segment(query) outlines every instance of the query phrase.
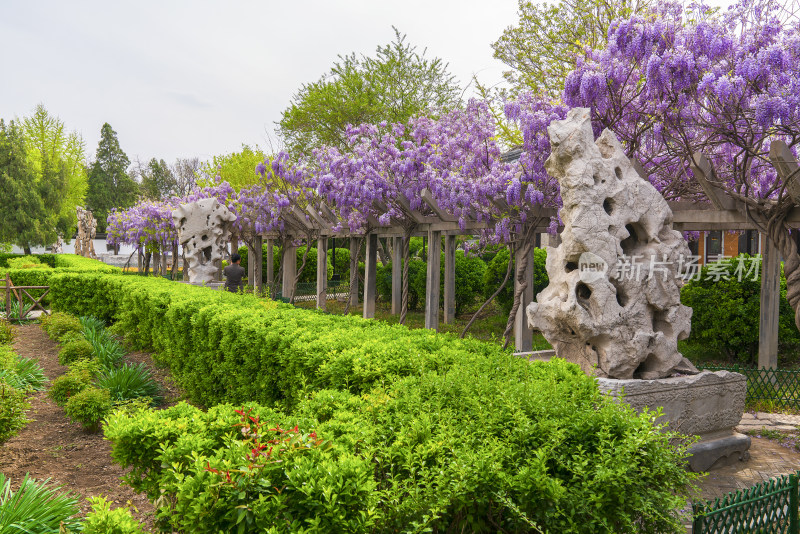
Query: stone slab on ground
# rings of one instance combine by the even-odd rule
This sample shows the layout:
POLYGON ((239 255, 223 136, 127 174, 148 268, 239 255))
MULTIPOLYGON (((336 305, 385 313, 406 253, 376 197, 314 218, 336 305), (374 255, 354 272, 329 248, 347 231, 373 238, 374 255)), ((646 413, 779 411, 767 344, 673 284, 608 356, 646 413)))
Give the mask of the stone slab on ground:
POLYGON ((800 425, 800 416, 796 415, 774 413, 756 412, 755 414, 751 413, 744 413, 739 423, 735 429, 739 432, 744 432, 764 429, 783 432, 792 432, 797 430, 800 425))

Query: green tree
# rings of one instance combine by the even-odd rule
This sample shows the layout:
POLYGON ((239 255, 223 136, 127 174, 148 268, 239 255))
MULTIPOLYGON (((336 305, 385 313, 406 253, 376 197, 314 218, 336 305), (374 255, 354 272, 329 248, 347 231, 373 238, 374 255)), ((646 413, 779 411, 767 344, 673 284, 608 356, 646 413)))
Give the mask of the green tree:
POLYGON ((177 158, 175 162, 170 168, 175 179, 176 186, 174 194, 179 197, 183 197, 189 194, 194 188, 200 175, 201 165, 199 158, 196 157, 192 158, 177 158))
POLYGON ((116 132, 106 122, 101 129, 101 138, 97 149, 95 161, 90 165, 88 172, 88 189, 86 197, 87 208, 91 210, 98 221, 98 232, 105 232, 107 216, 113 208, 127 208, 135 204, 138 194, 138 185, 126 172, 131 161, 120 147, 116 132))
POLYGON ((254 149, 247 145, 242 145, 242 151, 216 156, 209 162, 205 162, 200 168, 200 173, 205 177, 197 181, 199 185, 210 185, 216 182, 218 177, 220 181, 226 181, 237 191, 262 182, 262 178, 255 170, 257 165, 266 159, 266 154, 256 145, 254 149))
POLYGON ((438 58, 426 58, 426 49, 419 53, 395 27, 395 41, 377 48, 375 57, 349 55, 340 57, 330 71, 317 81, 303 85, 293 97, 290 105, 283 113, 277 129, 286 142, 288 150, 295 155, 309 152, 325 144, 341 148, 345 147, 347 125, 368 122, 402 122, 427 109, 451 109, 459 104, 461 89, 447 69, 448 65, 438 58))
POLYGON ((163 159, 159 160, 152 158, 145 167, 141 163, 137 162, 141 191, 142 195, 150 200, 163 200, 173 195, 177 187, 177 182, 169 166, 163 159))
POLYGON ((540 3, 529 0, 519 0, 519 21, 517 26, 509 26, 493 45, 494 57, 512 68, 503 75, 512 87, 511 92, 531 91, 554 98, 560 98, 566 76, 575 66, 578 55, 583 53, 584 47, 596 48, 604 46, 609 25, 615 19, 648 9, 653 0, 563 0, 553 3, 540 3))
POLYGON ((26 253, 30 253, 30 246, 50 244, 56 239, 56 231, 50 220, 50 215, 42 198, 48 194, 42 190, 44 182, 38 179, 29 164, 25 136, 20 125, 12 121, 7 125, 0 118, 0 193, 3 199, 3 205, 0 211, 0 241, 16 244, 23 247, 26 253))
POLYGON ((51 116, 41 103, 35 109, 31 116, 22 119, 22 128, 25 136, 28 165, 32 171, 43 199, 47 215, 45 224, 50 226, 69 237, 74 231, 77 221, 75 208, 83 203, 87 188, 84 146, 83 138, 76 132, 67 132, 65 125, 58 117, 51 116))

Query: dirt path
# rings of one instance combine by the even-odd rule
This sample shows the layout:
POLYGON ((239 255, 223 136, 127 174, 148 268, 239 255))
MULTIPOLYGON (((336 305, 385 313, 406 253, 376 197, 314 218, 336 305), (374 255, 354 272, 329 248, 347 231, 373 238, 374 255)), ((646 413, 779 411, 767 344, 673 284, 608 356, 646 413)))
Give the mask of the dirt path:
MULTIPOLYGON (((83 497, 103 495, 111 501, 123 506, 130 501, 139 512, 135 516, 152 528, 154 507, 144 496, 121 484, 120 478, 126 471, 111 461, 111 444, 103 439, 103 434, 88 434, 76 423, 69 420, 61 408, 50 399, 45 390, 37 393, 29 398, 32 406, 27 418, 34 419, 18 434, 0 447, 0 471, 12 480, 12 485, 16 487, 27 472, 35 479, 48 479, 83 497)), ((21 356, 37 360, 50 381, 66 372, 67 368, 58 363, 58 344, 50 340, 37 324, 14 327, 17 334, 14 344, 15 351, 21 356)), ((152 369, 152 362, 146 354, 139 353, 132 355, 131 360, 148 362, 152 369)), ((91 508, 85 499, 81 499, 80 504, 83 513, 91 508)), ((154 369, 154 376, 163 379, 164 371, 154 369)), ((175 388, 168 384, 166 394, 168 398, 175 388)))

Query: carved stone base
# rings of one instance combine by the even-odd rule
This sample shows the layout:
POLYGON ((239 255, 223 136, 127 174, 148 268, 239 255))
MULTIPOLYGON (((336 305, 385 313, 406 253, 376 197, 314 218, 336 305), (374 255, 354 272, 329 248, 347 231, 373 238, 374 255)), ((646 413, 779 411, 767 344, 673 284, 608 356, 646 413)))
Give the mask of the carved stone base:
POLYGON ((731 461, 744 460, 749 458, 750 437, 734 432, 734 428, 741 420, 745 405, 746 387, 746 377, 740 374, 726 371, 705 371, 700 374, 652 380, 620 380, 604 378, 597 379, 600 390, 614 397, 624 397, 625 402, 638 411, 646 407, 652 410, 662 407, 663 414, 656 423, 667 423, 670 430, 700 437, 700 441, 690 449, 689 468, 694 471, 703 471, 726 465, 731 461))

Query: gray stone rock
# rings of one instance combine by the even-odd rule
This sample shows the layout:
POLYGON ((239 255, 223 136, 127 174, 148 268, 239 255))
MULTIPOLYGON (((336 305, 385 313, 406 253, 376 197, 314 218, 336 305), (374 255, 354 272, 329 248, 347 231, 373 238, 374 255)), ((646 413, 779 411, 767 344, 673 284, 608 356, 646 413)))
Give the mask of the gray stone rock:
POLYGON ((678 368, 685 373, 698 371, 677 351, 677 341, 689 336, 692 310, 680 303, 681 270, 690 254, 682 235, 672 228, 672 212, 660 193, 635 170, 616 137, 606 129, 595 143, 588 108, 574 108, 563 121, 555 121, 548 127, 551 143, 551 154, 546 163, 547 172, 559 181, 563 205, 559 214, 564 226, 559 247, 547 247, 546 268, 551 282, 527 308, 529 326, 541 331, 560 357, 579 364, 584 371, 601 377, 654 379, 670 376, 678 368))
POLYGON ((171 213, 178 231, 179 241, 182 246, 188 267, 188 281, 195 284, 208 284, 212 282, 219 270, 219 263, 225 256, 226 250, 225 245, 230 237, 230 224, 235 220, 235 216, 223 205, 214 198, 207 198, 186 204, 182 204, 171 213))

